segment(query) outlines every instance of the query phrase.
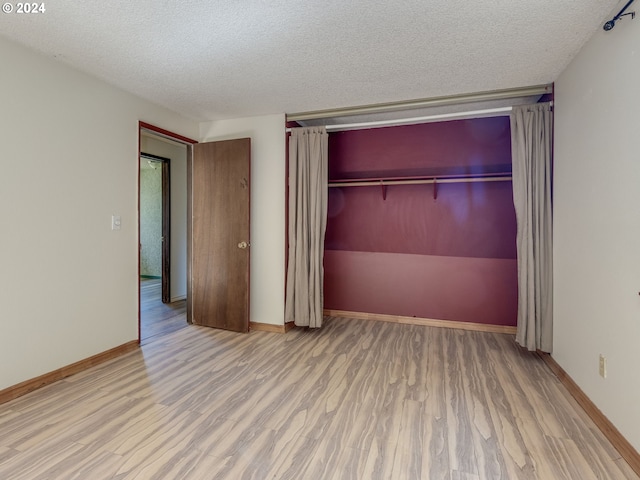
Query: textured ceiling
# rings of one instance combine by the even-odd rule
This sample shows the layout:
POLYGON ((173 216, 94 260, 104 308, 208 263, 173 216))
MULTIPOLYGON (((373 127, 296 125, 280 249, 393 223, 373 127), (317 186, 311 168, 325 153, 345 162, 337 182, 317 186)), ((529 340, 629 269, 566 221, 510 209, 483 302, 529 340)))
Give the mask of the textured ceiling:
POLYGON ((85 1, 45 0, 45 14, 0 14, 0 34, 198 121, 277 113, 289 113, 552 83, 590 36, 626 2, 615 0, 488 0, 473 2, 458 0, 328 0, 321 2, 285 0, 136 0, 85 1))

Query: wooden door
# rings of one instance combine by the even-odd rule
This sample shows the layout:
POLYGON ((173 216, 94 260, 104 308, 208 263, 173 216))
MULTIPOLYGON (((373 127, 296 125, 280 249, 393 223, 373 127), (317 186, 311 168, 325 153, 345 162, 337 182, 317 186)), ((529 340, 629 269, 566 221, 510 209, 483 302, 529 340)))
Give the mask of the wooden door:
POLYGON ((191 214, 190 271, 188 291, 188 319, 194 324, 248 333, 249 328, 250 202, 250 138, 198 144, 194 145, 191 173, 191 193, 190 198, 191 214))

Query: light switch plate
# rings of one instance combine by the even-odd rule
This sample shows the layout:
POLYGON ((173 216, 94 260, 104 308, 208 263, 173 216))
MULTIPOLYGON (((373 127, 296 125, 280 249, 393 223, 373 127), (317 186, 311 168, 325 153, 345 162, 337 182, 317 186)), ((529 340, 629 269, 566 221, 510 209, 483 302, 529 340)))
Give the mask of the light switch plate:
POLYGON ((113 230, 120 230, 121 228, 121 219, 120 215, 112 215, 111 228, 113 230))
POLYGON ((604 355, 600 354, 599 361, 599 373, 602 378, 606 378, 607 376, 607 369, 606 358, 604 355))

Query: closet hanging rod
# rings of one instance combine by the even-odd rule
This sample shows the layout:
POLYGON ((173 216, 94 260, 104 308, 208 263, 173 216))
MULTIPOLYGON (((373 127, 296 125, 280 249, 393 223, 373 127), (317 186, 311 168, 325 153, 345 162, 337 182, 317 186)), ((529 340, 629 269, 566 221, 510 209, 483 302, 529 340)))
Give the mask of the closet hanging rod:
POLYGON ((502 181, 511 181, 512 178, 511 173, 495 173, 493 174, 459 175, 451 175, 420 177, 394 177, 380 178, 333 180, 329 181, 328 186, 333 187, 377 186, 404 185, 432 184, 459 183, 493 182, 502 181))

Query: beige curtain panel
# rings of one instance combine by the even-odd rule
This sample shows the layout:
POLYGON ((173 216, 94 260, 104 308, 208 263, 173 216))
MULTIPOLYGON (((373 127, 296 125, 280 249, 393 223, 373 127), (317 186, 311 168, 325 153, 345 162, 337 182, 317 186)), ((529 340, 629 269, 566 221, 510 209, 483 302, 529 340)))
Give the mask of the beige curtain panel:
POLYGON ((289 245, 285 309, 285 321, 312 328, 322 327, 323 315, 323 259, 327 214, 328 184, 328 136, 325 127, 312 127, 310 128, 293 128, 289 141, 289 223, 288 227, 289 245))
POLYGON ((517 221, 518 308, 516 342, 530 350, 552 351, 553 332, 552 223, 552 130, 553 114, 549 103, 514 107, 511 117, 511 124, 513 183, 513 195, 517 221))

